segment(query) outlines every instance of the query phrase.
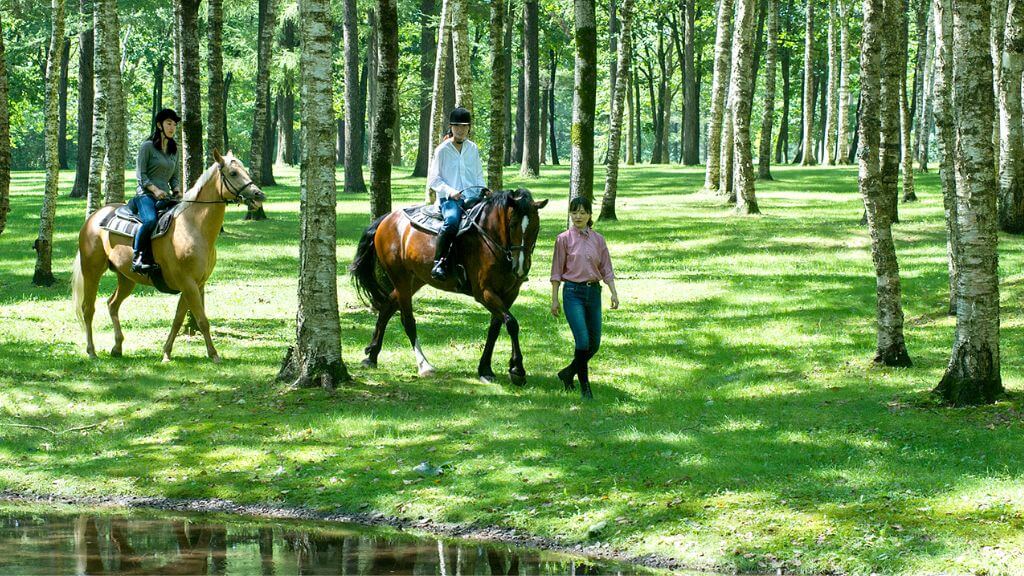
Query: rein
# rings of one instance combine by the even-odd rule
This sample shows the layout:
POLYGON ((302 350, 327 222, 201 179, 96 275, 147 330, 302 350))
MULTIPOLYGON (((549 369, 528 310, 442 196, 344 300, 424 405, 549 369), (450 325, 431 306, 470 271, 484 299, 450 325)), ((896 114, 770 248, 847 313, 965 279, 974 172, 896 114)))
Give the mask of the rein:
POLYGON ((223 168, 218 170, 222 187, 228 189, 236 197, 232 200, 228 200, 224 198, 222 193, 218 193, 220 199, 208 201, 194 200, 181 200, 178 202, 185 203, 212 204, 229 204, 233 203, 237 205, 243 201, 242 193, 249 188, 255 185, 251 179, 239 188, 233 187, 230 182, 225 176, 223 172, 223 168))
MULTIPOLYGON (((525 245, 510 245, 507 247, 502 245, 491 236, 477 220, 473 220, 472 225, 480 234, 484 239, 486 244, 494 256, 500 259, 503 255, 506 261, 511 264, 514 260, 514 252, 525 250, 525 245)), ((511 230, 510 220, 507 226, 511 230)), ((508 235, 511 237, 511 233, 508 235)))

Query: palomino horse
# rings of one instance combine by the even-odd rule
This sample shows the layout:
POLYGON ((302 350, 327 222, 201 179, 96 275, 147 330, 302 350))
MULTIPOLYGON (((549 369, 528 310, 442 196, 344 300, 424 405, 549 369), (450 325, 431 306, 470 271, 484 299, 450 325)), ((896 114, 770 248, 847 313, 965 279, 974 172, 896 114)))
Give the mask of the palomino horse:
MULTIPOLYGON (((509 364, 509 375, 514 384, 523 385, 526 377, 518 335, 518 322, 509 311, 531 267, 532 254, 540 228, 538 211, 547 204, 547 200, 535 202, 527 189, 493 193, 484 200, 486 205, 474 227, 476 232, 466 233, 457 240, 457 247, 468 277, 467 291, 492 314, 483 353, 478 364, 478 377, 487 383, 494 379, 491 363, 494 346, 502 325, 506 327, 512 342, 512 354, 509 364)), ((357 289, 378 314, 376 326, 362 365, 375 368, 387 325, 396 311, 400 311, 402 324, 414 350, 420 376, 427 376, 435 371, 424 355, 417 337, 412 305, 412 297, 425 283, 450 293, 459 291, 455 274, 443 283, 431 277, 436 237, 417 230, 399 210, 374 221, 360 240, 354 260, 349 269, 357 289)))
MULTIPOLYGON (((184 196, 185 207, 172 222, 167 234, 152 241, 153 253, 168 286, 181 292, 170 333, 163 348, 163 361, 169 361, 173 344, 187 310, 191 310, 203 334, 209 358, 215 362, 221 361, 211 339, 209 323, 205 312, 203 290, 216 262, 216 242, 223 223, 226 204, 243 202, 257 208, 265 199, 265 195, 251 180, 245 168, 230 152, 224 158, 214 149, 215 163, 203 173, 196 183, 184 196)), ((108 205, 98 210, 87 219, 79 234, 79 250, 74 263, 72 283, 73 305, 85 331, 88 356, 96 357, 91 327, 100 278, 109 267, 117 274, 118 284, 116 290, 107 303, 115 334, 115 344, 110 354, 116 357, 122 354, 123 335, 118 315, 121 304, 131 293, 137 283, 153 285, 149 277, 132 271, 133 247, 131 238, 113 234, 98 226, 104 217, 120 205, 108 205)))

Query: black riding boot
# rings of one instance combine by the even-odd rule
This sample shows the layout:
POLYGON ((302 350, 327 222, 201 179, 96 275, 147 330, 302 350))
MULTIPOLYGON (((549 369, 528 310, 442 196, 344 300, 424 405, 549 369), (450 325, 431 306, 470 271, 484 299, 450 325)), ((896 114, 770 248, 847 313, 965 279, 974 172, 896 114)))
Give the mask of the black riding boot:
POLYGON ((153 269, 155 266, 144 261, 144 250, 138 250, 134 252, 134 257, 131 270, 138 273, 147 273, 153 269))
POLYGON ((431 276, 435 279, 441 281, 447 279, 448 272, 446 269, 447 266, 446 259, 452 243, 454 231, 442 229, 438 236, 435 250, 434 265, 431 272, 431 276))
POLYGON ((589 368, 588 363, 591 355, 589 350, 576 350, 573 363, 575 365, 577 376, 580 382, 581 398, 586 399, 592 399, 593 397, 590 386, 589 377, 589 368))
POLYGON ((565 391, 575 391, 576 387, 575 386, 574 379, 576 375, 576 363, 574 359, 571 363, 557 373, 557 378, 563 383, 565 391))

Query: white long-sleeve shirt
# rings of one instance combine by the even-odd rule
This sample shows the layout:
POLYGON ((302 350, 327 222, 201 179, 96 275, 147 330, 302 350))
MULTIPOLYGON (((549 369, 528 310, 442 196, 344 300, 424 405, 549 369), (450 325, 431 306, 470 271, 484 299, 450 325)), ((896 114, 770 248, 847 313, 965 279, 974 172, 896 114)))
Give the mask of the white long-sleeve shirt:
POLYGON ((445 139, 435 150, 428 172, 427 180, 428 186, 436 192, 438 205, 451 195, 473 186, 485 186, 479 149, 475 143, 467 139, 462 144, 461 154, 456 148, 452 139, 445 139))

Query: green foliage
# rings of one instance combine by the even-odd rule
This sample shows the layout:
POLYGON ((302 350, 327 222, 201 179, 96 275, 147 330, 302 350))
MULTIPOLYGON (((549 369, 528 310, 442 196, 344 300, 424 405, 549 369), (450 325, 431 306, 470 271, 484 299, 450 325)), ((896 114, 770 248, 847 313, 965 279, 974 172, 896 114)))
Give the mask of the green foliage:
MULTIPOLYGON (((272 382, 286 347, 294 341, 299 194, 295 169, 275 168, 281 186, 269 189, 268 221, 244 223, 241 211, 230 210, 206 298, 223 365, 208 363, 201 338, 179 338, 173 363, 160 364, 160 349, 174 310, 175 298, 140 289, 120 311, 127 338, 123 360, 106 355, 113 335, 101 302, 115 287, 109 273, 102 282, 95 326, 101 359, 89 362, 69 303, 67 278, 82 213, 82 203, 60 199, 54 246, 55 269, 64 281, 51 290, 31 287, 32 241, 43 179, 39 173, 15 173, 12 218, 0 248, 0 432, 0 488, 62 494, 112 493, 225 498, 355 510, 364 504, 381 513, 506 526, 571 542, 588 541, 588 529, 606 523, 594 539, 634 552, 670 555, 693 567, 783 573, 914 574, 955 573, 1020 574, 1024 569, 1024 470, 1019 456, 1024 450, 1022 275, 1024 244, 1018 237, 1001 237, 1003 378, 1011 397, 989 407, 941 409, 928 396, 948 362, 954 320, 946 316, 946 266, 942 204, 934 171, 917 179, 921 202, 903 206, 895 233, 903 280, 907 341, 916 366, 908 371, 873 368, 875 281, 854 168, 772 169, 778 181, 757 184, 763 217, 740 218, 695 192, 703 183, 703 169, 638 166, 621 169, 618 223, 598 223, 611 248, 623 308, 605 312, 604 343, 590 370, 597 400, 586 404, 563 392, 555 374, 569 359, 572 339, 564 320, 550 317, 547 275, 553 239, 565 224, 567 168, 546 168, 531 185, 537 198, 549 198, 531 276, 513 310, 520 322, 529 384, 480 384, 474 377, 489 315, 467 298, 425 290, 415 302, 420 339, 439 376, 416 378, 414 358, 397 318, 391 322, 377 371, 357 367, 376 317, 359 303, 346 278, 339 278, 343 352, 356 380, 330 397, 319 390, 288 390, 272 382), (413 468, 422 461, 447 464, 444 476, 423 479, 413 468), (99 423, 97 428, 59 435, 5 424, 38 424, 59 431, 99 423)), ((365 195, 338 197, 338 263, 347 263, 368 220, 365 195)), ((423 179, 398 178, 395 205, 413 204, 422 197, 423 179)), ((500 374, 510 349, 503 334, 494 359, 500 374)))

